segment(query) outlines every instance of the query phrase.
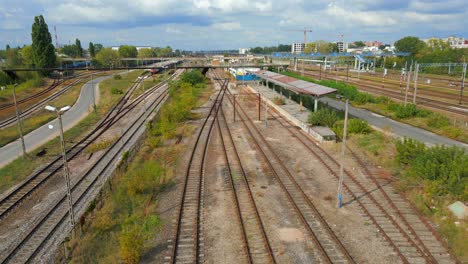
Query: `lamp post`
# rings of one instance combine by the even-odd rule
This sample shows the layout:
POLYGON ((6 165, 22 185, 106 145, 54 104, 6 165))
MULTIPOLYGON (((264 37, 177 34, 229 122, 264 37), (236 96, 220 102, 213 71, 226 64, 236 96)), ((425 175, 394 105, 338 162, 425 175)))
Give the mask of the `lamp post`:
POLYGON ((26 156, 26 150, 23 133, 23 129, 22 125, 19 111, 17 102, 16 93, 16 86, 19 84, 15 83, 13 86, 13 96, 15 108, 16 118, 17 120, 19 133, 22 146, 23 156, 26 156))
MULTIPOLYGON (((72 229, 74 229, 75 223, 73 209, 72 205, 73 206, 71 190, 70 177, 66 154, 64 136, 62 118, 62 114, 71 108, 70 106, 66 106, 59 109, 55 107, 47 105, 45 109, 49 111, 54 112, 57 114, 60 127, 60 138, 62 153, 64 173, 65 178, 66 182, 67 195, 68 207, 70 219, 70 223, 72 227, 72 229)), ((50 124, 49 128, 54 128, 50 124)))

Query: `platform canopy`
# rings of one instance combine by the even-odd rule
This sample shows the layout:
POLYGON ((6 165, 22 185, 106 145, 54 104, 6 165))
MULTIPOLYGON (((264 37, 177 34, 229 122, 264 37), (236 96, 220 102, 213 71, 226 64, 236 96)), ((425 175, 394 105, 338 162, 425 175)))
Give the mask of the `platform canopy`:
POLYGON ((259 70, 261 71, 250 72, 265 80, 276 84, 297 93, 315 96, 315 97, 319 97, 338 91, 335 89, 331 88, 317 84, 301 80, 291 77, 277 73, 265 70, 259 70))

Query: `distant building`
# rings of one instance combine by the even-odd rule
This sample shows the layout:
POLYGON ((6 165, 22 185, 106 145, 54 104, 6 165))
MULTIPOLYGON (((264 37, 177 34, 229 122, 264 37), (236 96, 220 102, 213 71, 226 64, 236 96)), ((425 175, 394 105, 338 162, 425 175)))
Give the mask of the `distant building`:
POLYGON ((366 41, 365 44, 368 47, 381 47, 379 46, 383 45, 383 43, 379 41, 366 41))
POLYGON ((462 37, 450 36, 446 38, 438 38, 434 37, 427 39, 422 39, 426 44, 430 44, 428 43, 432 40, 441 40, 447 42, 451 48, 468 48, 468 41, 464 38, 462 37))
POLYGON ((252 49, 249 48, 239 48, 239 54, 246 54, 252 49))
MULTIPOLYGON (((136 46, 136 48, 138 51, 142 49, 150 49, 153 47, 149 46, 136 46)), ((112 46, 112 48, 111 46, 112 50, 118 50, 120 46, 112 46)))
POLYGON ((305 49, 305 43, 293 43, 291 47, 291 52, 294 53, 302 53, 305 49))
POLYGON ((341 53, 346 51, 348 47, 348 44, 346 42, 342 41, 337 41, 339 42, 336 42, 337 47, 339 52, 341 53))

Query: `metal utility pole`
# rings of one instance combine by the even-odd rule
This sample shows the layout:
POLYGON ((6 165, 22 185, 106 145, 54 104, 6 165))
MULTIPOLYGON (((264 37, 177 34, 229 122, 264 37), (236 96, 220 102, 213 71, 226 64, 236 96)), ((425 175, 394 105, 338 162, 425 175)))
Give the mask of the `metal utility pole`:
POLYGON ((411 78, 412 68, 413 65, 411 63, 407 77, 407 84, 406 88, 405 93, 404 105, 406 106, 407 104, 407 100, 408 94, 410 83, 411 78))
POLYGON ((462 79, 460 91, 459 100, 459 104, 462 104, 463 91, 464 91, 466 75, 467 68, 467 64, 465 62, 463 65, 462 79))
POLYGON ((234 93, 233 96, 233 111, 234 109, 233 114, 233 122, 237 121, 236 120, 236 97, 234 93))
POLYGON ((349 79, 349 64, 347 64, 347 82, 349 79))
POLYGON ((19 133, 22 146, 23 156, 26 156, 26 150, 24 138, 23 133, 23 129, 19 111, 18 106, 16 95, 16 86, 19 84, 15 83, 13 86, 13 96, 15 108, 16 118, 17 120, 19 133))
POLYGON ((93 109, 96 114, 96 106, 95 95, 94 82, 93 78, 94 74, 95 73, 91 74, 91 85, 92 93, 93 105, 93 109))
POLYGON ((67 159, 65 146, 63 126, 62 118, 62 114, 66 111, 70 109, 70 106, 66 106, 60 109, 58 109, 55 107, 47 105, 45 109, 49 111, 56 112, 57 114, 60 127, 60 138, 62 153, 64 174, 66 183, 68 208, 69 212, 70 222, 73 231, 75 225, 75 221, 73 209, 73 205, 71 189, 70 176, 67 159))
POLYGON ((73 207, 72 196, 71 191, 70 176, 67 160, 66 153, 64 137, 62 118, 62 113, 58 111, 58 116, 60 127, 60 137, 62 149, 63 164, 65 177, 66 179, 67 191, 68 205, 69 209, 70 221, 73 230, 75 224, 74 217, 73 207))
POLYGON ((341 153, 341 157, 340 172, 339 176, 338 193, 337 199, 338 199, 337 205, 339 209, 340 208, 342 207, 342 188, 344 177, 344 164, 345 160, 346 142, 347 131, 348 115, 348 109, 349 99, 346 100, 345 109, 345 119, 344 124, 343 139, 341 153))
POLYGON ((258 97, 258 107, 259 105, 258 110, 258 119, 260 122, 261 118, 261 95, 259 92, 258 97))
POLYGON ((301 76, 304 76, 304 57, 302 60, 302 67, 301 72, 301 76))
POLYGON ((414 87, 413 100, 413 104, 417 105, 416 104, 417 90, 418 75, 419 69, 419 64, 416 63, 415 65, 414 78, 414 87))
POLYGON ((144 104, 144 109, 146 113, 147 110, 147 104, 145 94, 144 96, 145 90, 145 81, 143 78, 142 83, 142 93, 144 104))
POLYGON ((319 64, 319 68, 320 66, 319 71, 319 80, 323 79, 322 78, 321 76, 322 74, 322 64, 319 64))

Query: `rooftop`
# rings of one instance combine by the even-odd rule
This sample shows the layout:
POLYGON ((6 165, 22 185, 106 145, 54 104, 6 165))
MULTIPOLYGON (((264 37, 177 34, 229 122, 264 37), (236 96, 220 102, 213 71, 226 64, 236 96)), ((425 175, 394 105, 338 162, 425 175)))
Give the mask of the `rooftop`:
POLYGON ((287 76, 277 73, 265 70, 260 70, 252 73, 263 79, 267 80, 283 87, 291 90, 294 92, 302 94, 306 94, 314 96, 321 96, 336 92, 336 89, 331 88, 327 87, 317 84, 301 80, 291 77, 287 76))

